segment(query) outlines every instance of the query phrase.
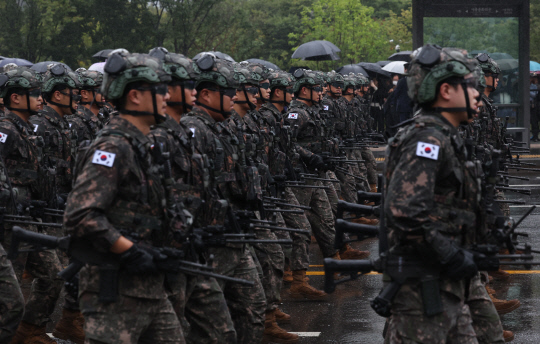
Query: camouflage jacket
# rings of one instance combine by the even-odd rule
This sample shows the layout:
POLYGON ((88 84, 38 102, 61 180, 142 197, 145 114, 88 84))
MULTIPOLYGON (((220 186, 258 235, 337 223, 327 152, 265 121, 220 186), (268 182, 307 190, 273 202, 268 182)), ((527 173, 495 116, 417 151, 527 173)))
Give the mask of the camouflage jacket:
POLYGON ((292 128, 293 138, 297 144, 313 153, 319 154, 330 150, 328 141, 322 121, 314 110, 301 101, 293 100, 290 105, 287 112, 284 116, 284 124, 292 128))
POLYGON ((207 206, 213 203, 209 199, 215 195, 210 188, 210 178, 209 163, 208 159, 205 155, 201 155, 193 146, 191 140, 192 132, 182 124, 179 123, 168 115, 166 120, 154 127, 149 135, 150 140, 161 144, 164 152, 170 153, 171 174, 174 184, 170 185, 171 191, 175 200, 183 203, 191 214, 198 220, 197 225, 208 225, 209 222, 200 221, 208 214, 207 206))
POLYGON ((0 119, 0 144, 2 157, 7 169, 8 176, 13 187, 18 188, 20 200, 37 200, 41 198, 42 188, 41 171, 39 161, 41 160, 40 151, 37 145, 38 137, 34 135, 33 129, 31 125, 6 108, 5 116, 0 119))
POLYGON ((483 133, 481 137, 482 144, 488 144, 492 146, 496 149, 501 149, 503 144, 503 139, 501 135, 501 130, 502 124, 500 120, 497 116, 497 109, 493 104, 493 100, 482 94, 482 101, 484 105, 480 108, 479 121, 480 121, 483 133))
POLYGON ((284 126, 283 114, 271 103, 265 103, 259 111, 262 125, 261 127, 268 139, 268 163, 271 175, 282 175, 284 172, 287 155, 287 151, 292 148, 292 140, 290 126, 284 126))
POLYGON ((345 97, 341 97, 335 100, 337 106, 340 110, 343 117, 343 121, 345 125, 341 135, 342 138, 349 138, 354 137, 356 126, 356 124, 359 120, 358 116, 354 110, 353 102, 348 100, 345 97))
POLYGON ((322 99, 320 105, 320 109, 319 113, 321 118, 323 119, 327 137, 335 137, 340 136, 345 127, 345 124, 343 120, 343 114, 339 111, 341 110, 337 105, 335 101, 331 96, 325 95, 322 99))
POLYGON ((34 133, 44 138, 43 157, 43 161, 44 165, 50 168, 56 168, 56 183, 57 193, 62 194, 67 194, 71 190, 72 180, 72 172, 76 150, 76 133, 70 127, 69 122, 50 107, 44 106, 43 110, 39 111, 38 114, 30 117, 30 121, 34 127, 34 133))
POLYGON ((387 188, 384 209, 393 250, 406 253, 426 261, 443 262, 449 259, 452 252, 450 242, 457 246, 474 243, 476 239, 476 212, 479 206, 479 193, 478 172, 466 162, 466 151, 457 129, 439 114, 424 112, 408 126, 401 129, 393 138, 389 140, 385 170, 387 188))
MULTIPOLYGON (((110 248, 121 236, 120 229, 132 232, 144 241, 156 246, 162 246, 171 239, 171 234, 165 219, 165 207, 164 191, 156 166, 151 160, 149 139, 132 124, 123 118, 114 117, 92 144, 79 158, 77 164, 81 166, 72 191, 69 196, 65 213, 64 224, 67 231, 74 239, 89 242, 99 252, 109 252, 110 248)), ((120 269, 118 290, 120 294, 147 299, 160 299, 166 297, 163 274, 149 275, 132 275, 120 269)), ((100 280, 99 269, 91 264, 81 271, 80 284, 81 291, 99 292, 100 280)))
POLYGON ((217 188, 226 199, 233 204, 240 207, 246 206, 261 194, 260 185, 255 183, 259 179, 256 167, 248 167, 242 160, 242 148, 239 139, 231 130, 226 121, 218 123, 204 110, 194 105, 192 112, 182 117, 181 122, 183 124, 193 132, 193 139, 194 147, 203 154, 207 155, 211 165, 211 171, 212 181, 217 188))
POLYGON ((77 145, 83 141, 87 140, 91 141, 95 139, 99 130, 103 128, 103 124, 97 116, 91 111, 84 106, 80 105, 77 110, 76 114, 66 117, 66 119, 69 123, 71 128, 77 135, 77 145))

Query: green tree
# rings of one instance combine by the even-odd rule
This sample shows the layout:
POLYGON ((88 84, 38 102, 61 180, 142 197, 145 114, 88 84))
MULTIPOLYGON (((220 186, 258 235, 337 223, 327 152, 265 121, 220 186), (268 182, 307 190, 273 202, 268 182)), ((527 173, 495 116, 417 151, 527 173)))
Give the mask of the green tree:
MULTIPOLYGON (((375 61, 385 59, 392 53, 393 46, 389 42, 386 34, 380 22, 373 19, 374 9, 363 5, 358 1, 350 0, 318 0, 310 7, 303 8, 302 17, 303 32, 299 34, 290 33, 289 37, 292 42, 297 42, 297 46, 303 43, 314 40, 327 40, 333 43, 341 49, 340 55, 342 64, 349 63, 355 63, 363 61, 375 61)), ((306 61, 301 61, 300 64, 306 64, 306 61)), ((332 65, 327 63, 326 68, 332 65)))

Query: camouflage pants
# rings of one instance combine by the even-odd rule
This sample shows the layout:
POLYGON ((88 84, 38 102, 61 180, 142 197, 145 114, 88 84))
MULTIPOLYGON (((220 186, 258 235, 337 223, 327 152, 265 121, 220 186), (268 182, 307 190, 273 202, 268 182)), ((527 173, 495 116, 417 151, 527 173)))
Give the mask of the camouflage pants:
POLYGON ((372 151, 368 148, 366 147, 361 149, 361 155, 362 159, 367 163, 365 163, 367 170, 367 177, 369 184, 376 184, 377 182, 377 163, 372 151))
POLYGON ((485 285, 481 280, 479 275, 471 280, 469 290, 469 295, 465 303, 469 306, 473 323, 473 327, 476 333, 478 342, 482 344, 503 344, 504 342, 502 325, 498 314, 493 303, 486 290, 485 285))
MULTIPOLYGON (((353 203, 357 203, 358 199, 357 198, 357 185, 354 177, 345 174, 338 171, 337 170, 336 175, 339 178, 342 198, 347 202, 353 203)), ((354 173, 353 168, 348 168, 348 173, 354 173)), ((337 215, 337 207, 335 213, 337 215)))
POLYGON ((424 312, 420 285, 410 284, 404 284, 394 299, 392 307, 392 314, 388 322, 388 327, 385 338, 385 344, 414 344, 418 343, 429 344, 474 344, 478 343, 472 324, 471 315, 468 306, 460 299, 454 295, 440 290, 444 312, 438 315, 427 317, 424 312))
POLYGON ((208 249, 208 253, 214 255, 213 267, 216 273, 255 282, 254 286, 250 286, 219 280, 218 282, 224 294, 237 335, 238 343, 259 343, 262 339, 264 328, 264 324, 266 305, 264 291, 258 274, 257 267, 252 257, 249 249, 241 249, 225 247, 216 247, 208 249))
MULTIPOLYGON (((498 206, 502 214, 507 217, 510 216, 510 212, 509 205, 508 203, 498 203, 498 206)), ((495 193, 495 200, 505 200, 504 192, 499 190, 496 190, 495 193)))
POLYGON ((182 275, 173 285, 173 294, 169 298, 179 318, 183 328, 185 337, 187 343, 201 344, 236 343, 236 334, 232 320, 222 291, 216 279, 200 276, 182 275))
MULTIPOLYGON (((321 189, 294 188, 293 191, 301 205, 310 206, 312 210, 306 210, 305 213, 308 220, 312 227, 313 233, 322 252, 324 257, 332 257, 337 251, 334 247, 335 235, 334 218, 329 200, 325 190, 321 189)), ((320 181, 313 183, 306 182, 306 184, 317 185, 322 185, 320 181)))
POLYGON ((24 310, 24 299, 16 277, 10 261, 7 258, 7 254, 0 243, 0 343, 9 343, 17 328, 23 316, 24 310))
POLYGON ((91 344, 99 344, 103 343, 118 344, 157 343, 185 343, 180 323, 169 299, 153 299, 135 298, 119 294, 117 302, 107 303, 100 303, 98 293, 84 292, 80 295, 80 307, 85 319, 84 329, 86 338, 84 343, 91 344))
MULTIPOLYGON (((284 254, 281 248, 280 244, 254 244, 253 247, 255 253, 262 270, 262 278, 261 282, 263 287, 266 298, 267 310, 275 310, 281 299, 280 295, 281 291, 285 264, 284 254)), ((256 230, 257 239, 270 240, 276 240, 277 238, 273 232, 269 230, 256 230)))
MULTIPOLYGON (((53 312, 60 295, 64 282, 57 274, 63 269, 56 250, 44 250, 46 251, 22 253, 12 262, 14 271, 20 283, 22 283, 22 276, 25 269, 33 278, 30 293, 26 301, 23 321, 38 326, 43 326, 50 320, 50 316, 53 312)), ((10 245, 10 236, 8 231, 6 237, 6 245, 10 245)), ((35 228, 26 228, 35 231, 35 228)))
MULTIPOLYGON (((280 245, 284 255, 285 264, 290 264, 291 255, 292 249, 292 245, 280 245)), ((281 213, 275 213, 268 219, 277 223, 281 227, 288 227, 281 213)), ((277 239, 284 240, 288 240, 292 238, 287 231, 277 231, 277 230, 273 232, 277 239)))
MULTIPOLYGON (((309 234, 296 233, 290 232, 288 234, 293 241, 290 256, 290 267, 292 271, 303 270, 307 270, 309 267, 309 249, 311 238, 309 234)), ((292 228, 306 230, 311 232, 311 226, 305 214, 299 214, 283 213, 282 216, 287 227, 292 228)), ((288 203, 298 205, 300 204, 291 188, 286 188, 284 197, 288 203)))

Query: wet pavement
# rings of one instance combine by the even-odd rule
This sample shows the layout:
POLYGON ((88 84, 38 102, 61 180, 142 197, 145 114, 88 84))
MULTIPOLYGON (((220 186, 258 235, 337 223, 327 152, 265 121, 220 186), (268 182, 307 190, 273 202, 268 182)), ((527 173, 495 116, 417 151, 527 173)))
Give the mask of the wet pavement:
MULTIPOLYGON (((371 309, 369 302, 376 297, 382 285, 381 275, 365 275, 354 281, 339 285, 327 302, 296 302, 291 300, 286 289, 282 292, 283 310, 292 316, 292 323, 283 327, 288 330, 298 332, 302 337, 300 343, 333 343, 337 344, 362 343, 383 343, 382 331, 386 319, 379 316, 371 309)), ((507 266, 503 269, 511 273, 509 281, 494 281, 489 285, 495 289, 497 298, 506 300, 519 299, 522 305, 516 310, 501 317, 504 329, 513 331, 515 335, 514 344, 540 343, 540 270, 540 266, 534 266, 529 270, 519 266, 507 266)), ((509 171, 513 174, 530 178, 529 181, 510 179, 510 186, 531 190, 531 196, 508 192, 504 193, 508 199, 521 200, 538 205, 531 215, 523 221, 516 231, 529 235, 518 239, 521 247, 526 242, 534 248, 540 250, 540 172, 509 171)), ((309 270, 310 284, 322 290, 324 282, 322 257, 316 243, 311 245, 311 265, 309 270)), ((378 253, 378 242, 375 238, 352 245, 356 248, 369 250, 373 258, 378 253)), ((511 216, 517 221, 530 207, 530 205, 510 205, 511 216)), ((540 166, 540 160, 534 159, 521 160, 534 163, 540 166)), ((535 261, 540 262, 540 254, 536 254, 535 261)))

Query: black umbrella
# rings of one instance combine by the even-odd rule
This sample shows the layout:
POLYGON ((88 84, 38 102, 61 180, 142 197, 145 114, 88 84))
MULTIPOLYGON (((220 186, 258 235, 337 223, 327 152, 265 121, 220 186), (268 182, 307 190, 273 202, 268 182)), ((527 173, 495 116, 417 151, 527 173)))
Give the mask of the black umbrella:
POLYGON ((218 58, 229 61, 230 62, 235 62, 235 61, 232 57, 227 54, 217 51, 211 51, 207 52, 201 52, 194 56, 193 60, 196 60, 207 54, 211 54, 218 58))
POLYGON ((411 61, 411 57, 410 55, 414 52, 410 51, 400 51, 402 52, 395 53, 388 58, 388 60, 393 61, 402 61, 409 62, 411 61))
POLYGON ((381 66, 381 68, 385 66, 391 62, 392 61, 377 61, 379 62, 375 62, 380 66, 381 66))
POLYGON ((346 75, 350 73, 359 74, 361 74, 367 77, 369 77, 369 76, 366 70, 362 67, 356 64, 349 64, 341 67, 336 71, 342 75, 346 75))
POLYGON ((305 43, 299 46, 295 51, 292 56, 292 58, 300 58, 303 60, 321 61, 324 60, 336 60, 340 59, 337 53, 341 51, 339 48, 332 43, 328 41, 322 40, 318 40, 305 43))
POLYGON ((392 77, 390 73, 382 69, 377 63, 373 63, 361 62, 362 63, 358 63, 358 65, 365 69, 371 77, 375 77, 377 75, 376 74, 384 76, 389 78, 392 77))
POLYGON ((18 66, 23 66, 30 67, 34 64, 29 61, 24 59, 16 58, 6 58, 0 61, 0 67, 2 67, 6 65, 6 64, 13 63, 17 65, 18 66))
POLYGON ((262 65, 270 69, 277 70, 281 70, 278 66, 268 61, 260 59, 252 58, 245 61, 247 61, 253 63, 257 63, 262 65))
POLYGON ((45 62, 40 62, 35 64, 30 68, 38 73, 45 73, 47 70, 48 65, 53 64, 60 64, 64 66, 64 68, 71 72, 72 70, 69 66, 63 63, 54 61, 43 61, 45 62))
POLYGON ((103 50, 102 50, 93 55, 92 57, 97 59, 101 61, 106 61, 109 55, 114 49, 105 49, 103 50))

